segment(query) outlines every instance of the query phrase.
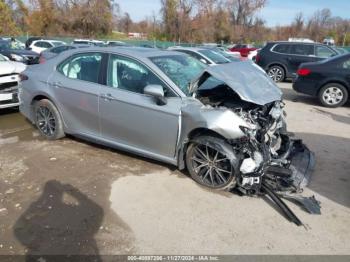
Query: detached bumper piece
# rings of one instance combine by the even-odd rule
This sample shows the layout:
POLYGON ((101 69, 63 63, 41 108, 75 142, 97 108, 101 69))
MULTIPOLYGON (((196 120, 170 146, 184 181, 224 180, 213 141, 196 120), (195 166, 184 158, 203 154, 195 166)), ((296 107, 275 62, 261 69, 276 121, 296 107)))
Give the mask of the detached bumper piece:
POLYGON ((295 192, 302 192, 304 188, 308 185, 315 165, 315 158, 313 153, 303 144, 301 140, 293 140, 290 142, 290 146, 287 153, 281 161, 281 162, 285 161, 289 164, 274 165, 268 166, 266 170, 263 178, 268 185, 275 191, 280 192, 278 191, 286 192, 284 191, 295 192))
POLYGON ((304 225, 303 224, 300 220, 282 200, 267 184, 263 182, 262 185, 262 191, 268 195, 282 211, 284 213, 288 220, 294 223, 298 226, 304 225))
MULTIPOLYGON (((300 195, 295 195, 295 193, 301 193, 308 184, 315 165, 315 158, 313 153, 303 144, 301 140, 290 140, 287 147, 288 147, 279 159, 272 159, 269 164, 260 175, 260 177, 250 177, 252 178, 256 178, 257 180, 253 187, 241 189, 241 192, 255 192, 258 194, 266 194, 281 210, 288 220, 299 226, 304 225, 301 221, 285 203, 282 199, 283 198, 299 205, 306 211, 312 214, 320 214, 320 203, 313 197, 304 197, 300 195)), ((259 174, 254 175, 259 176, 259 174)))
POLYGON ((291 201, 301 206, 306 211, 312 214, 321 214, 320 207, 320 203, 316 200, 314 196, 309 198, 298 195, 293 195, 284 192, 298 193, 302 192, 305 187, 309 184, 310 178, 315 166, 315 158, 313 153, 303 144, 301 140, 291 140, 288 152, 285 157, 289 164, 286 166, 272 166, 268 167, 262 183, 262 192, 267 194, 270 198, 282 211, 289 220, 299 226, 303 225, 299 218, 288 207, 282 200, 281 197, 291 201))

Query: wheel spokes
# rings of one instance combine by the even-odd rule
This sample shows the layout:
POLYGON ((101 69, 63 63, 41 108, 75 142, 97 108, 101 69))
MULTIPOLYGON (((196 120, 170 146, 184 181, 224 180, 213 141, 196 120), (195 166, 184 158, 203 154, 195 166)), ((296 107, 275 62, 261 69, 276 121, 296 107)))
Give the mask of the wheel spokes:
POLYGON ((232 175, 232 168, 230 160, 226 156, 226 155, 215 149, 206 145, 201 144, 197 144, 193 150, 193 155, 191 158, 193 170, 198 177, 199 177, 203 184, 212 187, 218 187, 223 185, 227 183, 232 175))
POLYGON ((50 136, 54 135, 56 128, 56 122, 53 114, 50 110, 50 109, 46 107, 40 106, 37 111, 36 114, 38 126, 42 133, 48 136, 50 136))

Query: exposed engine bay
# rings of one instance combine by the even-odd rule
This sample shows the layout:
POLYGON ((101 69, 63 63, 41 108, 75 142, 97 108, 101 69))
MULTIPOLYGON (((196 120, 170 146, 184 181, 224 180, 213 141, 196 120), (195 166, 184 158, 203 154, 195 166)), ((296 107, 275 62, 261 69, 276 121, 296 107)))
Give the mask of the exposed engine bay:
MULTIPOLYGON (((234 153, 240 161, 239 167, 239 171, 236 175, 236 188, 241 194, 248 195, 256 195, 267 194, 277 206, 281 208, 288 219, 298 225, 303 225, 300 221, 279 197, 286 197, 292 193, 301 193, 304 187, 308 184, 310 176, 314 166, 314 154, 298 139, 294 139, 292 134, 287 132, 285 118, 286 114, 283 109, 285 104, 280 100, 261 105, 256 104, 242 100, 240 96, 225 83, 214 78, 209 75, 198 82, 202 87, 196 91, 196 98, 200 100, 204 105, 214 108, 225 108, 231 110, 242 119, 249 124, 249 128, 240 126, 240 128, 246 136, 244 138, 234 139, 228 141, 232 146, 234 153)), ((319 206, 317 201, 307 201, 311 198, 297 197, 300 201, 296 201, 311 213, 315 213, 319 213, 319 206), (314 208, 309 209, 303 204, 306 202, 314 208), (318 210, 315 212, 309 211, 312 210, 318 210)))

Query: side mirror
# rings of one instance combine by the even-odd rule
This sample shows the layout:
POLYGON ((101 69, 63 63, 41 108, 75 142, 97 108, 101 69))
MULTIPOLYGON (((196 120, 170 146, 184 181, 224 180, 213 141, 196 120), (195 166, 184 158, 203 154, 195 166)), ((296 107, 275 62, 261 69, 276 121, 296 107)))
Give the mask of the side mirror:
POLYGON ((164 94, 163 87, 160 85, 147 85, 144 89, 144 94, 154 97, 156 100, 157 105, 165 105, 167 102, 165 96, 164 98, 164 94))

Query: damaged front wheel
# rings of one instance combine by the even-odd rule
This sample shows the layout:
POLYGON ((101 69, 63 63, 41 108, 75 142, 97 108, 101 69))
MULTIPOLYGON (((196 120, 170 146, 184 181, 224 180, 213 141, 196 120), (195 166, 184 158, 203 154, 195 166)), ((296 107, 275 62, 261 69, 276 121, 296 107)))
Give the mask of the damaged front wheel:
POLYGON ((236 181, 235 177, 236 171, 236 159, 229 145, 222 139, 209 136, 201 136, 192 140, 187 150, 186 161, 187 168, 192 178, 198 183, 207 187, 215 189, 228 190, 232 188, 236 185, 236 181))

